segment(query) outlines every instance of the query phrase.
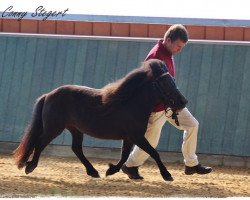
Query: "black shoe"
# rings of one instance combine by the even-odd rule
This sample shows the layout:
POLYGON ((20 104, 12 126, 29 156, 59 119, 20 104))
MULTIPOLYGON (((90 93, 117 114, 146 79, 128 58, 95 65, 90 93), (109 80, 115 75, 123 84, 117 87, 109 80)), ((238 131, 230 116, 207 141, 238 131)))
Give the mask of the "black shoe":
POLYGON ((200 164, 197 165, 193 167, 191 167, 185 166, 185 174, 187 175, 191 175, 195 173, 200 174, 207 174, 211 172, 212 170, 212 168, 210 167, 203 166, 200 164))
POLYGON ((121 169, 122 169, 122 171, 126 174, 127 174, 130 179, 143 179, 143 177, 139 175, 138 168, 139 167, 128 167, 124 164, 121 169))

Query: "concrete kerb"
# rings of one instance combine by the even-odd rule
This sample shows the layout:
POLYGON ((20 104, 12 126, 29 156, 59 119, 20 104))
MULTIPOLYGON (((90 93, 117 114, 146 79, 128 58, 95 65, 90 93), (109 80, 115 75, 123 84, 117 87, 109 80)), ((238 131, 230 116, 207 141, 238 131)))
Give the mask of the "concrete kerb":
MULTIPOLYGON (((199 160, 203 165, 220 166, 226 166, 239 167, 250 168, 250 157, 229 156, 225 155, 216 155, 198 154, 199 160)), ((105 159, 113 159, 118 160, 120 156, 120 149, 112 148, 100 148, 86 147, 82 147, 86 157, 92 158, 105 159)), ((53 156, 66 157, 75 157, 75 154, 71 151, 71 146, 63 145, 53 145, 51 144, 46 147, 42 154, 43 155, 53 156)), ((176 152, 159 152, 161 158, 163 162, 176 163, 183 163, 183 158, 182 153, 176 152)), ((11 154, 15 150, 19 143, 0 142, 0 153, 5 154, 11 154)), ((148 160, 153 161, 153 159, 151 158, 148 160)))

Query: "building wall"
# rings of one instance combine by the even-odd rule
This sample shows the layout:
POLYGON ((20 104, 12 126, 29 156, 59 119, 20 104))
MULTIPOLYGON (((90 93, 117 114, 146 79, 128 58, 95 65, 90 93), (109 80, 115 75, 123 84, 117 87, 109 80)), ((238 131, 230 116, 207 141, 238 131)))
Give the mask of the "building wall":
MULTIPOLYGON (((73 21, 51 20, 42 21, 40 20, 27 19, 23 19, 19 21, 15 19, 0 19, 0 32, 30 33, 49 34, 81 35, 106 36, 138 37, 159 38, 163 36, 170 24, 154 24, 132 23, 99 22, 83 21, 73 21)), ((198 25, 200 26, 192 25, 185 25, 189 31, 190 39, 213 40, 221 40, 244 41, 250 41, 250 27, 246 26, 216 26, 198 25)))

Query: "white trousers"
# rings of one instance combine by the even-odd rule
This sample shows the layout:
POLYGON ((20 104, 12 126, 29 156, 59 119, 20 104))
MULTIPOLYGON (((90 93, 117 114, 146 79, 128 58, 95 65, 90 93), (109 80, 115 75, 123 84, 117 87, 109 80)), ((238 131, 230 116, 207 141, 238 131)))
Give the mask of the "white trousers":
MULTIPOLYGON (((179 126, 176 125, 174 120, 171 117, 173 111, 169 111, 166 116, 164 111, 156 112, 152 112, 149 119, 147 130, 145 134, 145 137, 154 148, 156 148, 158 144, 162 128, 166 121, 167 121, 178 129, 184 131, 183 137, 182 150, 185 165, 191 167, 197 165, 199 162, 196 154, 197 140, 198 128, 199 124, 198 122, 189 111, 186 107, 178 114, 179 126)), ((130 154, 128 159, 125 163, 127 167, 140 166, 148 159, 149 155, 137 146, 135 146, 130 154)))

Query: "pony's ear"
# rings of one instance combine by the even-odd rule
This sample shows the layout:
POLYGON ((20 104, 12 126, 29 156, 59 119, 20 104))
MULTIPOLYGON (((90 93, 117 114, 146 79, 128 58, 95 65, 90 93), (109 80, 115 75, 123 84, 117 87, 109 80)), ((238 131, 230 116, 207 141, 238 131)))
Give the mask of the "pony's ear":
POLYGON ((147 67, 150 68, 152 72, 152 76, 157 77, 161 75, 163 73, 168 72, 168 68, 164 62, 158 59, 150 59, 146 61, 143 64, 143 65, 146 69, 147 67))

